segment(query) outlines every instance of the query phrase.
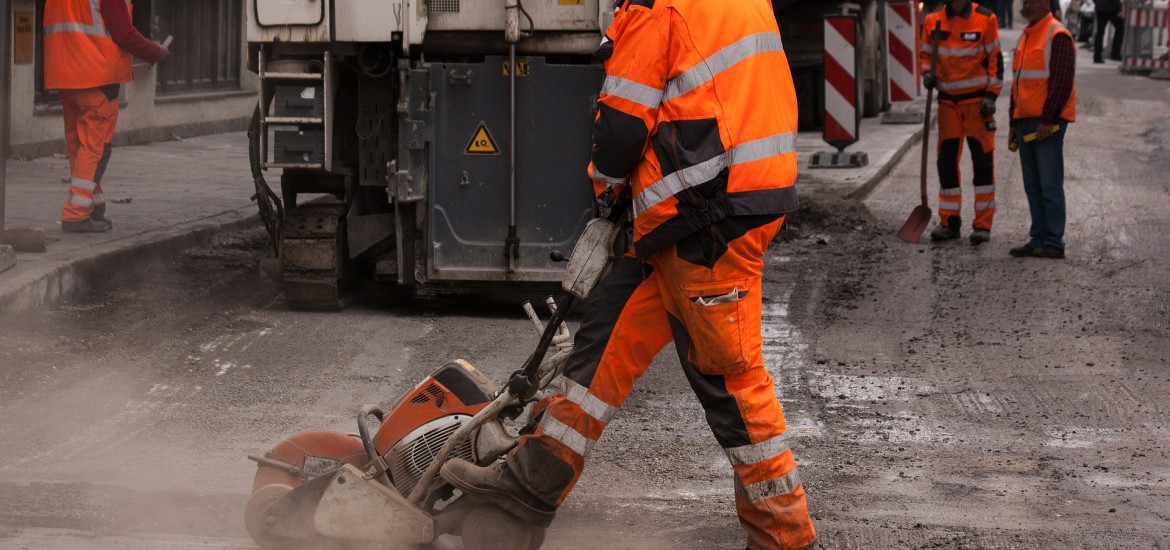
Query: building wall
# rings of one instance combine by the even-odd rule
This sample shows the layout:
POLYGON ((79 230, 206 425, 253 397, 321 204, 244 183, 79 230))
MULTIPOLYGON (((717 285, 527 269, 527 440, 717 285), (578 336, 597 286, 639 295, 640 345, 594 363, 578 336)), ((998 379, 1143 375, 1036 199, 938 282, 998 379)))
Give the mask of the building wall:
MULTIPOLYGON (((246 129, 257 100, 258 80, 254 74, 243 68, 240 77, 240 91, 221 91, 184 95, 155 96, 155 68, 135 59, 134 80, 125 86, 115 141, 116 146, 246 129)), ((12 65, 11 90, 11 154, 16 157, 32 158, 66 152, 60 107, 41 108, 35 104, 36 60, 32 62, 12 65)), ((35 12, 35 0, 13 0, 14 12, 35 12)), ((241 43, 241 66, 246 66, 246 43, 241 43)))

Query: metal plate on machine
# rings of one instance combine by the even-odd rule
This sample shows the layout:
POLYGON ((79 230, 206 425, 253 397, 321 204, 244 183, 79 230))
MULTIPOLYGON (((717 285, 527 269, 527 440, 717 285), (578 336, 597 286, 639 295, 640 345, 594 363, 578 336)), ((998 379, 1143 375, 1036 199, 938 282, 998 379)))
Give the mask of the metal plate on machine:
POLYGON ((255 0, 256 21, 262 27, 295 25, 299 26, 320 24, 324 19, 324 6, 327 0, 255 0))
MULTIPOLYGON (((429 19, 427 23, 427 32, 436 31, 504 30, 505 12, 502 2, 433 0, 427 3, 429 19)), ((599 31, 599 5, 603 4, 607 10, 614 4, 606 0, 558 0, 556 1, 526 2, 523 7, 532 20, 534 28, 544 31, 599 31)))
POLYGON ((324 162, 324 134, 320 131, 309 131, 287 130, 289 131, 274 131, 273 162, 279 164, 319 164, 324 162))
POLYGON ((324 116, 324 100, 323 85, 276 85, 275 90, 273 117, 293 117, 320 118, 324 116))
POLYGON ((499 69, 506 60, 503 56, 489 56, 480 64, 435 64, 430 72, 435 105, 432 111, 435 140, 431 157, 428 266, 428 279, 437 280, 559 281, 564 266, 551 261, 548 255, 555 250, 567 254, 592 215, 592 187, 587 175, 595 101, 602 79, 600 67, 588 65, 553 65, 536 56, 529 59, 529 78, 517 78, 516 179, 516 223, 520 246, 516 271, 509 271, 505 248, 509 222, 509 81, 499 69), (493 146, 500 154, 468 154, 468 147, 480 147, 485 153, 493 146), (477 145, 481 125, 493 142, 477 145), (473 74, 471 81, 449 76, 473 74))

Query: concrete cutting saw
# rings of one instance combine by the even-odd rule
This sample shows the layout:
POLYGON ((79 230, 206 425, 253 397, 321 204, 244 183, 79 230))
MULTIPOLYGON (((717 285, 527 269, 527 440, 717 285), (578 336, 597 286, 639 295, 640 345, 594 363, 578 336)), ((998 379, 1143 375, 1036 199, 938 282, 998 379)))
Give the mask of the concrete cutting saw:
POLYGON ((527 524, 502 509, 463 493, 437 475, 444 462, 456 457, 484 466, 502 459, 536 423, 534 405, 547 395, 545 388, 559 375, 572 348, 572 337, 563 320, 575 304, 586 297, 609 266, 621 224, 603 217, 592 220, 574 246, 561 284, 567 294, 559 301, 547 300, 552 316, 544 325, 528 302, 524 309, 541 334, 539 344, 523 366, 499 389, 469 362, 461 359, 444 364, 403 396, 387 413, 373 405, 364 405, 358 413, 356 434, 319 430, 303 432, 284 439, 266 453, 247 457, 259 464, 245 515, 246 528, 255 541, 267 549, 296 547, 395 548, 434 543, 442 534, 460 536, 467 550, 529 550, 542 546, 545 528, 527 524), (377 430, 371 434, 372 419, 377 421, 377 430))

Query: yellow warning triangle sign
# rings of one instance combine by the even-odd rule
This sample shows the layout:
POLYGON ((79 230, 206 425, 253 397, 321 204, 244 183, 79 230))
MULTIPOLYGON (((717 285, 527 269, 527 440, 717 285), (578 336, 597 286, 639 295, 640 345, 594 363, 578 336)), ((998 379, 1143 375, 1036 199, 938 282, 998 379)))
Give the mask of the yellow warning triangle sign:
POLYGON ((486 126, 485 122, 480 122, 464 151, 464 155, 499 155, 500 151, 486 126))

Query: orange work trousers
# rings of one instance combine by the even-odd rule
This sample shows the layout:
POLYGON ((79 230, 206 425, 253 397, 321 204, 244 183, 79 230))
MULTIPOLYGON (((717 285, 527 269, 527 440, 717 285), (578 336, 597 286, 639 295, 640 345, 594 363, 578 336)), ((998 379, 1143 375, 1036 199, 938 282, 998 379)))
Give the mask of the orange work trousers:
POLYGON ((962 198, 960 185, 961 177, 960 164, 964 138, 970 147, 973 167, 974 203, 975 219, 973 225, 975 229, 991 230, 995 209, 995 186, 994 163, 995 134, 987 129, 985 119, 980 112, 981 100, 957 104, 945 101, 939 101, 937 163, 940 184, 939 207, 940 226, 961 225, 961 219, 951 223, 950 218, 959 218, 962 198))
POLYGON ((64 126, 71 172, 71 182, 68 194, 62 206, 61 221, 84 222, 97 212, 99 218, 104 217, 105 201, 100 183, 109 159, 119 111, 117 85, 100 88, 71 90, 65 89, 59 91, 64 117, 64 126))
MULTIPOLYGON (((784 437, 785 419, 770 376, 764 365, 761 336, 763 255, 781 225, 783 216, 728 218, 656 253, 643 267, 630 257, 619 259, 582 305, 584 316, 556 396, 548 401, 533 434, 524 436, 506 461, 523 485, 548 504, 560 505, 581 476, 585 458, 659 351, 674 339, 683 371, 704 410, 708 424, 733 467, 736 510, 747 536, 747 547, 756 550, 791 550, 809 546, 816 537, 792 452, 784 437)), ((670 418, 661 418, 660 425, 670 426, 670 418)))

